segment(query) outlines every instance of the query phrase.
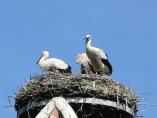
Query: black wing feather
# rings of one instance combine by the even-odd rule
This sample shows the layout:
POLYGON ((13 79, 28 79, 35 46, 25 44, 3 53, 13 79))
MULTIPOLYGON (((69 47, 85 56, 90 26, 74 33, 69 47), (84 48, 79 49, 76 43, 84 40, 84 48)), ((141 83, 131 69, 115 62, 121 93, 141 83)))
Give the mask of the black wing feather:
POLYGON ((67 69, 56 69, 58 70, 62 73, 72 73, 71 70, 71 65, 70 67, 69 64, 67 69))
POLYGON ((103 64, 107 66, 109 69, 111 75, 112 73, 112 66, 109 61, 103 58, 101 60, 103 64))

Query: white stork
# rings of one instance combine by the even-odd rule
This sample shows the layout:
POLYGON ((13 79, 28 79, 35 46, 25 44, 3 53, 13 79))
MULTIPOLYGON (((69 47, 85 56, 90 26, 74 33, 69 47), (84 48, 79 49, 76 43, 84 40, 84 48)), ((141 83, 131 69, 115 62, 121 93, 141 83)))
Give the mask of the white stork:
POLYGON ((93 66, 95 71, 96 71, 97 74, 106 73, 104 74, 111 75, 112 73, 112 66, 109 61, 107 56, 104 51, 98 48, 92 46, 91 43, 91 35, 86 35, 86 53, 91 62, 93 66))
POLYGON ((91 62, 87 56, 86 53, 81 53, 83 54, 78 54, 76 57, 76 63, 80 65, 80 69, 82 74, 84 74, 95 73, 94 69, 91 63, 91 62))
POLYGON ((59 59, 53 58, 49 58, 48 60, 49 55, 48 51, 43 51, 41 54, 41 56, 37 62, 38 65, 39 63, 39 65, 43 72, 44 71, 49 71, 58 72, 67 73, 71 73, 71 67, 63 61, 59 59))

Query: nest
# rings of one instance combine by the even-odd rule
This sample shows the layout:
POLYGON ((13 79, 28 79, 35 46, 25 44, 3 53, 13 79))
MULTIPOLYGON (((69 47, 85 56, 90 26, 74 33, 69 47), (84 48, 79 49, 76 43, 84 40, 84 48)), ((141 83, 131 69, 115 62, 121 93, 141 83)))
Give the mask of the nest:
POLYGON ((138 100, 138 96, 128 87, 121 84, 113 80, 108 76, 98 76, 98 77, 94 74, 87 75, 85 74, 79 74, 73 75, 75 74, 68 74, 56 73, 50 72, 52 73, 48 73, 32 77, 28 84, 22 85, 16 96, 15 102, 15 106, 16 110, 27 104, 31 101, 38 101, 42 100, 51 99, 54 97, 58 96, 69 97, 91 97, 103 99, 105 100, 118 101, 121 103, 126 103, 126 98, 127 100, 127 104, 132 108, 136 108, 138 100))

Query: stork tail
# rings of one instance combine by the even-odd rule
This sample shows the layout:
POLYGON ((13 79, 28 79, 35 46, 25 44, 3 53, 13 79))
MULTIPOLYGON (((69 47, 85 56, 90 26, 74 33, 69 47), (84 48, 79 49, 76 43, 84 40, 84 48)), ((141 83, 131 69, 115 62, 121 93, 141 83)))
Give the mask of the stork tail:
POLYGON ((66 73, 72 73, 71 70, 71 66, 68 65, 68 68, 66 69, 66 73))
POLYGON ((58 71, 60 71, 62 73, 73 73, 71 72, 71 68, 68 64, 68 68, 66 69, 58 69, 58 71))

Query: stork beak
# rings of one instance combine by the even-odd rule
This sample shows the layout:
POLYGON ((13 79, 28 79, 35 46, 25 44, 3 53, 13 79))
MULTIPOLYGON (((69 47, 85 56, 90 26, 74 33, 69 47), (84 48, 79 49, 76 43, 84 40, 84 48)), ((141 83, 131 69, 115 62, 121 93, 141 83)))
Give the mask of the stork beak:
POLYGON ((43 56, 41 56, 36 63, 37 64, 38 64, 40 60, 42 57, 43 56))

